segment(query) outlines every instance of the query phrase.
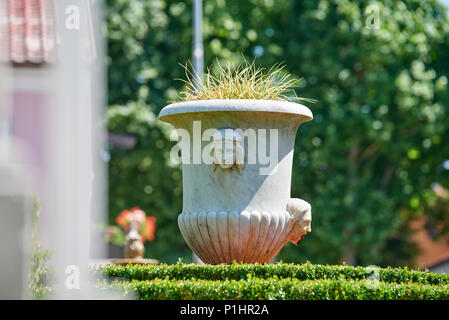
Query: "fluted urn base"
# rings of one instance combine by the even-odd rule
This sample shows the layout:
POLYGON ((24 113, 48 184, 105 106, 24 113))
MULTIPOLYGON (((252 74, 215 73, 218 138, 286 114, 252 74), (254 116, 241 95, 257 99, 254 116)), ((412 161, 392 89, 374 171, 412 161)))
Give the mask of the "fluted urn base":
POLYGON ((265 263, 270 261, 286 243, 289 230, 289 222, 291 215, 287 212, 272 212, 244 211, 242 212, 184 212, 178 216, 178 223, 182 234, 187 243, 203 262, 211 264, 228 263, 235 261, 241 263, 265 263))

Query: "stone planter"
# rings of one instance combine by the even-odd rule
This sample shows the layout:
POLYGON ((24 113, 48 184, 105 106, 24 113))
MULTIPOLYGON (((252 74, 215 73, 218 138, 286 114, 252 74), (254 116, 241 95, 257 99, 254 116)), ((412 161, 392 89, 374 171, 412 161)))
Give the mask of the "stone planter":
MULTIPOLYGON (((314 117, 308 108, 300 104, 282 101, 260 100, 207 100, 176 103, 167 106, 159 113, 160 120, 171 123, 177 130, 180 141, 177 146, 182 150, 183 192, 183 210, 177 219, 182 235, 190 247, 204 262, 213 264, 238 262, 249 263, 270 261, 288 241, 298 244, 307 232, 311 232, 311 206, 301 199, 290 199, 290 193, 294 143, 297 130, 302 123, 310 120, 314 117)), ((172 156, 177 154, 174 149, 172 156)))

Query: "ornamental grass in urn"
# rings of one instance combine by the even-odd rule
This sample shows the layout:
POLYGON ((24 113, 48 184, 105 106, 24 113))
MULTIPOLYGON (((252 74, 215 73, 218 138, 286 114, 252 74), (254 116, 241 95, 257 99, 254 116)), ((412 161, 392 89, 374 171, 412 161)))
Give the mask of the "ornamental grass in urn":
POLYGON ((311 229, 311 206, 305 200, 290 197, 291 177, 295 137, 298 127, 303 123, 313 119, 312 111, 298 102, 312 100, 298 97, 293 92, 293 99, 289 96, 300 81, 285 73, 282 66, 278 65, 268 70, 258 68, 252 63, 245 62, 236 68, 218 65, 215 73, 208 71, 201 81, 187 70, 186 90, 181 93, 181 101, 163 107, 158 118, 173 125, 177 131, 178 142, 171 152, 172 161, 182 162, 183 186, 183 211, 178 217, 179 228, 186 242, 202 261, 212 264, 229 263, 262 263, 269 262, 288 241, 298 244, 311 229))

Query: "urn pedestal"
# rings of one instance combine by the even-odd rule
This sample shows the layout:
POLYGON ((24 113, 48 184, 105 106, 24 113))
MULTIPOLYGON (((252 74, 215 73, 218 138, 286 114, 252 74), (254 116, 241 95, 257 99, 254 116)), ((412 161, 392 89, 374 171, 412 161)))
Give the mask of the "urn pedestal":
MULTIPOLYGON (((243 263, 266 262, 270 261, 288 241, 298 244, 307 232, 311 232, 311 206, 303 200, 290 198, 291 177, 295 137, 298 128, 301 124, 314 118, 311 111, 303 105, 284 101, 260 100, 205 100, 174 103, 163 108, 159 116, 160 120, 171 123, 177 130, 182 157, 183 191, 183 211, 178 217, 179 228, 188 245, 204 262, 212 264, 239 262, 243 263)), ((172 149, 172 156, 176 157, 177 151, 172 149)))

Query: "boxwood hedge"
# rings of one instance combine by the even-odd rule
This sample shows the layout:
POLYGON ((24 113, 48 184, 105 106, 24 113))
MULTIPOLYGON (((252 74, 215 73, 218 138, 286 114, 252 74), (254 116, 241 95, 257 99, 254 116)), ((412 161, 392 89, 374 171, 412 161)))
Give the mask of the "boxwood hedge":
POLYGON ((111 265, 96 267, 96 272, 104 279, 99 281, 99 288, 103 290, 118 289, 126 296, 134 296, 140 299, 299 299, 397 299, 449 299, 449 275, 411 270, 404 268, 371 268, 344 266, 314 265, 309 263, 301 265, 280 263, 263 265, 257 264, 205 265, 184 264, 180 263, 173 265, 121 266, 111 265))
POLYGON ((376 272, 378 275, 378 280, 385 282, 400 283, 414 283, 434 285, 449 285, 449 275, 445 274, 437 274, 424 271, 409 270, 406 268, 379 268, 343 266, 315 265, 310 263, 306 263, 301 265, 284 263, 268 264, 199 265, 191 264, 178 264, 169 265, 130 265, 126 266, 112 265, 103 266, 98 268, 98 272, 108 278, 122 278, 128 280, 181 279, 185 280, 192 279, 215 280, 244 280, 249 277, 258 278, 269 278, 273 277, 284 278, 291 278, 301 280, 334 279, 339 279, 343 278, 357 280, 371 278, 376 278, 376 272))

